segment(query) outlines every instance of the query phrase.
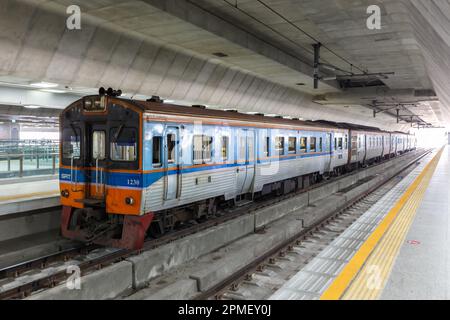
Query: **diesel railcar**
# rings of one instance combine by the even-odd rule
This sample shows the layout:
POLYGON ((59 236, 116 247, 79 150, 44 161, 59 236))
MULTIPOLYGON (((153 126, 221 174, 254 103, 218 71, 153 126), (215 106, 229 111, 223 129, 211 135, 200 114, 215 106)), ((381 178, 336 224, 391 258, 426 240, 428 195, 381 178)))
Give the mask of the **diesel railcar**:
POLYGON ((271 193, 286 193, 306 186, 325 175, 331 175, 415 149, 415 138, 400 132, 390 133, 374 128, 338 123, 277 118, 208 109, 201 106, 188 107, 166 104, 156 97, 146 101, 121 99, 111 90, 102 94, 83 97, 64 110, 60 118, 61 144, 60 182, 62 210, 61 228, 63 236, 77 240, 124 248, 136 249, 142 246, 146 233, 161 234, 186 221, 205 218, 216 213, 218 206, 232 205, 271 193))

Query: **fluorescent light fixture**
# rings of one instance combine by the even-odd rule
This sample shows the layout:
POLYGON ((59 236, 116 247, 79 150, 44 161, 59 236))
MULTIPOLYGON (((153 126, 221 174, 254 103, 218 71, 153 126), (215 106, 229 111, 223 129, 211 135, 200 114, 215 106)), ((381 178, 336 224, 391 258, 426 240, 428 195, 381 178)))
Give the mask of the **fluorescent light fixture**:
POLYGON ((53 89, 43 89, 40 91, 51 93, 56 93, 60 94, 65 93, 67 92, 63 90, 53 89))
POLYGON ((279 115, 275 114, 267 114, 264 116, 271 117, 276 117, 279 115))
POLYGON ((58 84, 46 82, 39 82, 35 83, 31 83, 30 86, 40 88, 53 88, 58 87, 58 84))
POLYGON ((41 108, 41 106, 33 105, 24 105, 24 108, 31 109, 37 109, 41 108))

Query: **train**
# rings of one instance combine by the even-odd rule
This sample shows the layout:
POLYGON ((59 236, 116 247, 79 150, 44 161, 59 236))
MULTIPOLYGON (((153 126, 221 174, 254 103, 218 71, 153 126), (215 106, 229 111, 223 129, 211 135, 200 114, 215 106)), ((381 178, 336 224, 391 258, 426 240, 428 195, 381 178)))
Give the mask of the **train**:
POLYGON ((294 118, 270 117, 260 114, 239 113, 235 110, 216 110, 199 105, 183 106, 166 103, 156 96, 144 101, 123 98, 118 91, 102 88, 98 94, 82 97, 63 110, 60 117, 60 150, 61 232, 64 237, 84 242, 129 249, 141 249, 147 236, 157 237, 189 222, 202 220, 218 214, 221 208, 240 205, 268 195, 280 195, 304 188, 322 179, 390 158, 415 149, 417 142, 415 136, 401 132, 388 132, 372 127, 325 121, 305 121, 294 118))

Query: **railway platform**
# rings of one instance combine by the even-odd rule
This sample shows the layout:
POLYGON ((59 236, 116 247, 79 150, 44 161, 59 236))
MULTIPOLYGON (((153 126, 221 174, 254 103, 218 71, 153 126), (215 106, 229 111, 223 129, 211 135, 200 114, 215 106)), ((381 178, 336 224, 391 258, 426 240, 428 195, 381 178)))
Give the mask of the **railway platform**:
POLYGON ((450 227, 449 208, 450 189, 448 183, 450 179, 450 149, 449 146, 434 152, 421 160, 420 164, 351 225, 347 230, 335 239, 303 268, 271 296, 272 300, 287 299, 298 300, 303 299, 342 300, 399 299, 449 299, 450 277, 448 277, 450 248, 447 234, 450 227))
POLYGON ((50 176, 40 176, 25 178, 3 179, 0 180, 0 216, 14 214, 52 207, 58 206, 60 201, 59 196, 59 184, 57 176, 52 175, 50 176))
POLYGON ((51 175, 19 178, 7 179, 0 179, 0 268, 16 263, 54 252, 65 246, 68 241, 61 239, 59 234, 60 212, 59 185, 57 176, 51 175))

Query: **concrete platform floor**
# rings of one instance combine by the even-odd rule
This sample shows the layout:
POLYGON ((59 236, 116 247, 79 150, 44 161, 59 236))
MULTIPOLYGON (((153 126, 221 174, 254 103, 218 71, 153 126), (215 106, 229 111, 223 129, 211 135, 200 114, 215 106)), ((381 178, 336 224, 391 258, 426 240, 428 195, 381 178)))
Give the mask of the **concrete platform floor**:
POLYGON ((389 278, 379 299, 450 299, 450 208, 449 204, 450 198, 450 149, 448 145, 443 152, 417 211, 394 264, 389 278))
POLYGON ((22 212, 46 208, 60 205, 59 204, 59 185, 57 177, 52 176, 50 180, 48 176, 43 176, 41 180, 37 177, 17 179, 11 179, 10 183, 1 182, 0 187, 0 216, 5 215, 22 212))

